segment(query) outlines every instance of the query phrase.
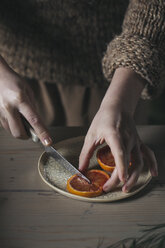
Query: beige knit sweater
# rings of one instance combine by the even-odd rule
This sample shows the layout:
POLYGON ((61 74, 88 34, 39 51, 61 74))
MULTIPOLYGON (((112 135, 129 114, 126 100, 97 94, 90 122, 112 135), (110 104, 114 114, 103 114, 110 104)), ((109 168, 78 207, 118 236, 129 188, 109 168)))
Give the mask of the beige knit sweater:
POLYGON ((22 75, 27 77, 45 81, 66 84, 79 84, 91 87, 98 85, 101 87, 107 87, 112 78, 115 69, 119 67, 130 67, 149 82, 143 92, 143 98, 149 98, 156 94, 163 87, 165 76, 163 75, 165 64, 165 0, 131 0, 130 3, 126 0, 28 0, 24 1, 20 0, 0 0, 0 53, 10 65, 15 70, 22 75))

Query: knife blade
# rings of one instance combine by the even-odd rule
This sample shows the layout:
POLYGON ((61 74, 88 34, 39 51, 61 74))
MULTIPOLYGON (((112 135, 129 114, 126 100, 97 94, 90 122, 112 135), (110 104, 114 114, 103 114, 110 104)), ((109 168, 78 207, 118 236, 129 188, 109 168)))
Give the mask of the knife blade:
POLYGON ((54 158, 56 162, 57 162, 61 165, 68 171, 73 175, 76 174, 87 181, 89 184, 90 182, 90 180, 86 177, 77 169, 67 160, 52 146, 47 146, 46 148, 45 146, 45 151, 52 157, 54 158))
MULTIPOLYGON (((89 179, 86 177, 77 169, 68 161, 52 146, 44 146, 46 153, 47 153, 53 158, 62 166, 73 175, 76 174, 87 181, 89 183, 91 183, 89 179)), ((34 130, 24 117, 22 117, 22 119, 24 123, 24 125, 29 136, 31 136, 31 137, 34 142, 38 142, 40 141, 34 130)))

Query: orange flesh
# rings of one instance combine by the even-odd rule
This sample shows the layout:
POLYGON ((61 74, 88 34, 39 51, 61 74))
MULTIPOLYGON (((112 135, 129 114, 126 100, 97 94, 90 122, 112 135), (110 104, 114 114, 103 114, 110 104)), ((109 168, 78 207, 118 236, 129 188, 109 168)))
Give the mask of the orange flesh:
POLYGON ((102 188, 105 183, 109 178, 110 176, 105 172, 101 170, 90 170, 86 173, 86 177, 90 180, 91 183, 89 183, 84 179, 77 175, 73 175, 72 177, 68 179, 67 184, 67 189, 70 193, 75 194, 80 196, 89 197, 93 197, 102 194, 103 190, 102 188))
POLYGON ((102 163, 108 166, 115 166, 115 163, 114 158, 111 152, 109 147, 107 146, 106 146, 102 148, 98 151, 97 156, 101 161, 102 163))
POLYGON ((85 179, 84 179, 79 176, 75 177, 71 180, 71 182, 70 183, 73 188, 79 191, 89 191, 87 192, 97 191, 99 188, 100 187, 96 185, 91 183, 90 185, 85 179))
MULTIPOLYGON (((102 169, 107 170, 105 171, 110 171, 112 173, 115 167, 115 161, 110 149, 108 145, 107 145, 103 147, 98 150, 97 155, 97 160, 102 169)), ((131 167, 132 163, 130 160, 129 167, 130 165, 131 167)), ((132 160, 132 159, 133 158, 129 159, 132 160)))
POLYGON ((109 176, 107 175, 105 175, 105 173, 101 171, 97 172, 97 170, 91 170, 91 173, 89 170, 87 173, 87 177, 91 182, 92 183, 96 184, 102 187, 109 178, 109 176))

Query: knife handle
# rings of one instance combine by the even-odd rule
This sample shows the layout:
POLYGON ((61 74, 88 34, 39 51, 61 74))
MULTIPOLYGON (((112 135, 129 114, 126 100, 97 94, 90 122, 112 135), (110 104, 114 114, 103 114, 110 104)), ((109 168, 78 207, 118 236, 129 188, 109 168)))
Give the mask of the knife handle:
POLYGON ((28 135, 32 140, 32 141, 36 143, 40 142, 40 141, 34 130, 27 120, 22 116, 21 117, 21 118, 23 122, 25 129, 28 135))

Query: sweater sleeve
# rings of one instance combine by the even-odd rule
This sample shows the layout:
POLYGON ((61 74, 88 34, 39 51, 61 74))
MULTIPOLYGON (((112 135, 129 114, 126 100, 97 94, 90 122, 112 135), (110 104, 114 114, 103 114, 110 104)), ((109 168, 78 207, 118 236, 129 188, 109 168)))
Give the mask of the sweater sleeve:
POLYGON ((163 84, 165 84, 165 0, 131 0, 127 9, 123 23, 122 28, 122 33, 114 38, 108 45, 107 50, 102 61, 103 72, 107 80, 110 82, 116 69, 120 67, 124 67, 133 69, 137 73, 142 77, 148 81, 142 93, 142 99, 148 99, 152 98, 160 92, 163 87, 163 84))

